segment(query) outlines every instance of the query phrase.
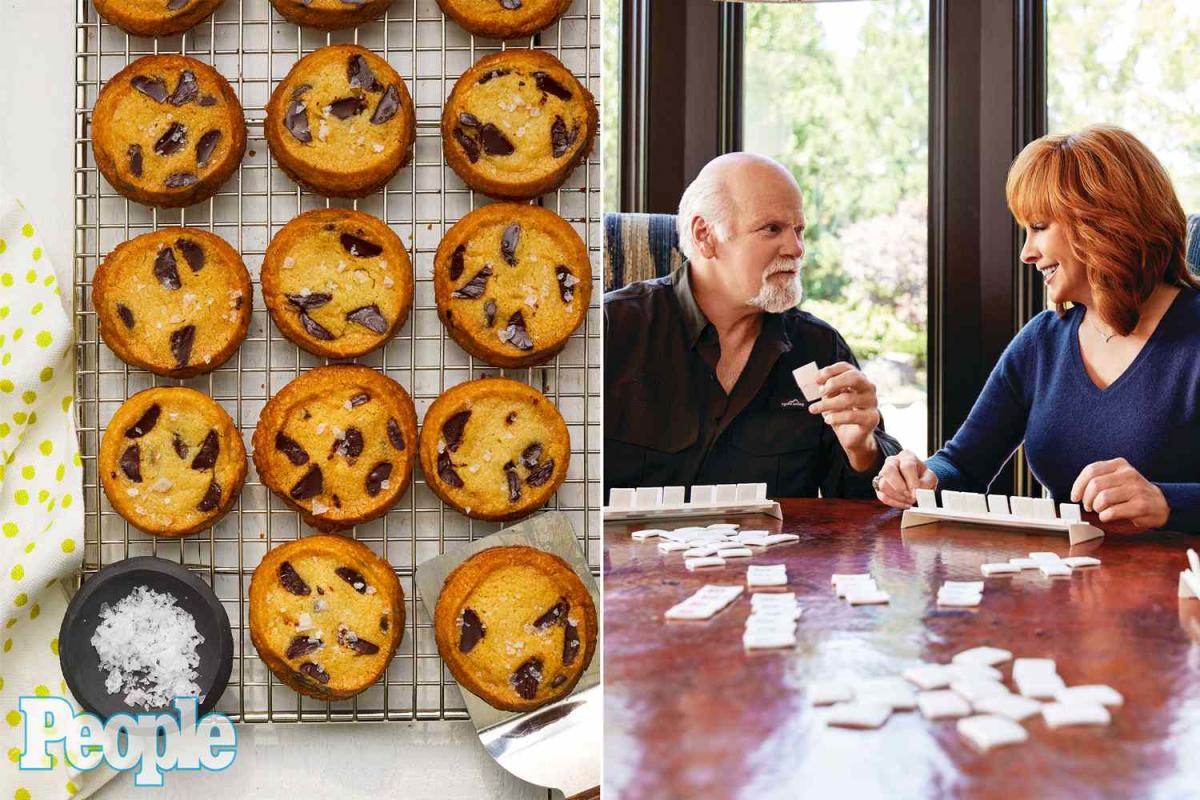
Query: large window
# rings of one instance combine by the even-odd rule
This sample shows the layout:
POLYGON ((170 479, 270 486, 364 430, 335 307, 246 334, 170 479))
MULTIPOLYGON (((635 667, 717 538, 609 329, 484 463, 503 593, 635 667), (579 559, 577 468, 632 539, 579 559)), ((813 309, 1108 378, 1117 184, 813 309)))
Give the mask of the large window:
POLYGON ((792 171, 803 190, 807 223, 804 308, 836 327, 849 342, 868 376, 876 383, 887 428, 908 448, 924 457, 927 449, 927 234, 929 17, 927 0, 856 0, 823 4, 746 4, 745 11, 743 94, 743 148, 778 159, 792 171))
POLYGON ((1186 213, 1200 213, 1200 3, 1195 0, 1100 0, 1047 0, 1048 125, 1050 132, 1067 132, 1095 122, 1120 125, 1139 137, 1159 157, 1170 174, 1186 213))

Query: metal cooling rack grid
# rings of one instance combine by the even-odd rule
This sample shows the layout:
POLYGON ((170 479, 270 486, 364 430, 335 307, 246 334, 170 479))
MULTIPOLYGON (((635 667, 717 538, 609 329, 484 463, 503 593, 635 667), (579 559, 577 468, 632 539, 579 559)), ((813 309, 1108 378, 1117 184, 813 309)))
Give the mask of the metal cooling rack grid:
POLYGON ((355 207, 386 220, 407 244, 414 266, 414 309, 403 330, 379 351, 357 360, 396 378, 412 394, 419 417, 445 388, 475 377, 502 373, 543 390, 564 414, 571 435, 572 457, 567 479, 548 506, 570 516, 594 573, 599 573, 600 491, 600 172, 598 148, 561 189, 540 202, 571 222, 589 246, 596 289, 585 323, 554 362, 531 370, 500 370, 475 362, 447 337, 437 317, 431 278, 433 255, 444 232, 467 211, 488 201, 466 188, 443 162, 439 127, 442 102, 463 70, 483 55, 508 47, 534 47, 554 53, 598 96, 599 92, 599 13, 597 0, 577 0, 562 20, 532 39, 503 43, 474 39, 444 17, 433 0, 399 0, 383 20, 334 34, 298 28, 275 15, 267 0, 228 0, 213 18, 184 35, 155 40, 129 36, 99 19, 88 0, 77 0, 74 295, 77 339, 77 411, 85 477, 86 534, 84 579, 115 560, 146 554, 175 559, 207 578, 230 615, 237 658, 230 684, 217 709, 242 722, 462 719, 467 715, 458 689, 438 656, 431 625, 412 585, 413 566, 457 542, 476 539, 500 528, 498 524, 473 521, 445 509, 417 473, 411 490, 386 517, 358 527, 352 534, 394 565, 406 592, 407 633, 383 680, 350 701, 326 703, 302 697, 278 682, 257 657, 247 633, 247 592, 252 571, 269 548, 301 534, 300 518, 260 484, 252 465, 235 510, 207 532, 177 540, 157 540, 129 526, 108 504, 97 479, 96 456, 106 422, 124 400, 144 387, 183 383, 221 402, 239 427, 247 446, 265 399, 300 373, 326 362, 303 352, 279 335, 263 305, 257 275, 267 243, 277 229, 303 210, 333 205, 355 207), (255 309, 246 341, 228 363, 211 374, 180 382, 158 377, 124 364, 99 340, 89 284, 97 266, 117 244, 149 230, 181 224, 205 228, 225 237, 242 255, 254 279, 255 309), (103 82, 138 56, 155 53, 183 53, 215 66, 232 83, 243 105, 249 130, 247 154, 238 172, 215 198, 182 211, 153 210, 125 200, 101 178, 92 160, 89 115, 103 82), (358 202, 333 201, 302 191, 273 166, 261 128, 270 91, 300 57, 328 43, 356 42, 384 56, 407 82, 417 110, 415 159, 382 191, 358 202))

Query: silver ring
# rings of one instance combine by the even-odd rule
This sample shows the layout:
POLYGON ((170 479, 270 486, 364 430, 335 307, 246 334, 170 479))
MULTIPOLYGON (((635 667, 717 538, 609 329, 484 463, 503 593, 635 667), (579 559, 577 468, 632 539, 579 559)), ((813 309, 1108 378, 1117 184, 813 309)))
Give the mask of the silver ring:
POLYGON ((880 486, 882 478, 881 474, 876 474, 872 479, 871 484, 873 489, 877 494, 880 490, 880 486))

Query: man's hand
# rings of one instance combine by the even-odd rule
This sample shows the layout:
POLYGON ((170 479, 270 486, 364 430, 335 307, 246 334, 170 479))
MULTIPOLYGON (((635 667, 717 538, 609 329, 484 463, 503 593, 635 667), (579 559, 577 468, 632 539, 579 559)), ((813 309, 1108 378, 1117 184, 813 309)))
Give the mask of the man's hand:
POLYGON ((1147 480, 1122 457, 1112 460, 1095 462, 1085 467, 1073 484, 1070 497, 1072 502, 1082 503, 1084 510, 1097 512, 1101 522, 1128 521, 1141 529, 1162 527, 1168 520, 1170 509, 1160 488, 1147 480))
POLYGON ((852 468, 861 472, 873 467, 880 452, 873 432, 882 418, 878 410, 875 386, 862 372, 846 362, 838 362, 819 370, 815 380, 822 389, 822 398, 809 406, 810 413, 822 415, 826 423, 830 425, 847 456, 852 468))
POLYGON ((911 451, 905 450, 898 454, 887 458, 882 467, 875 484, 877 498, 886 505, 897 508, 909 508, 915 504, 915 489, 936 489, 938 481, 937 475, 911 451))

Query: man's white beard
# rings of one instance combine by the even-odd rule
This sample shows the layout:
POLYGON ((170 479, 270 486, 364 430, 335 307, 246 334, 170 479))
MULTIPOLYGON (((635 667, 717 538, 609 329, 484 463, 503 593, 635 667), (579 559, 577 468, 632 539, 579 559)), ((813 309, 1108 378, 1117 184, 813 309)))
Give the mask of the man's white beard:
POLYGON ((800 260, 780 256, 764 272, 762 285, 757 295, 747 301, 747 304, 759 308, 768 313, 781 313, 799 305, 803 295, 800 277, 800 260), (795 270, 791 280, 783 282, 769 280, 773 274, 787 270, 795 270))

